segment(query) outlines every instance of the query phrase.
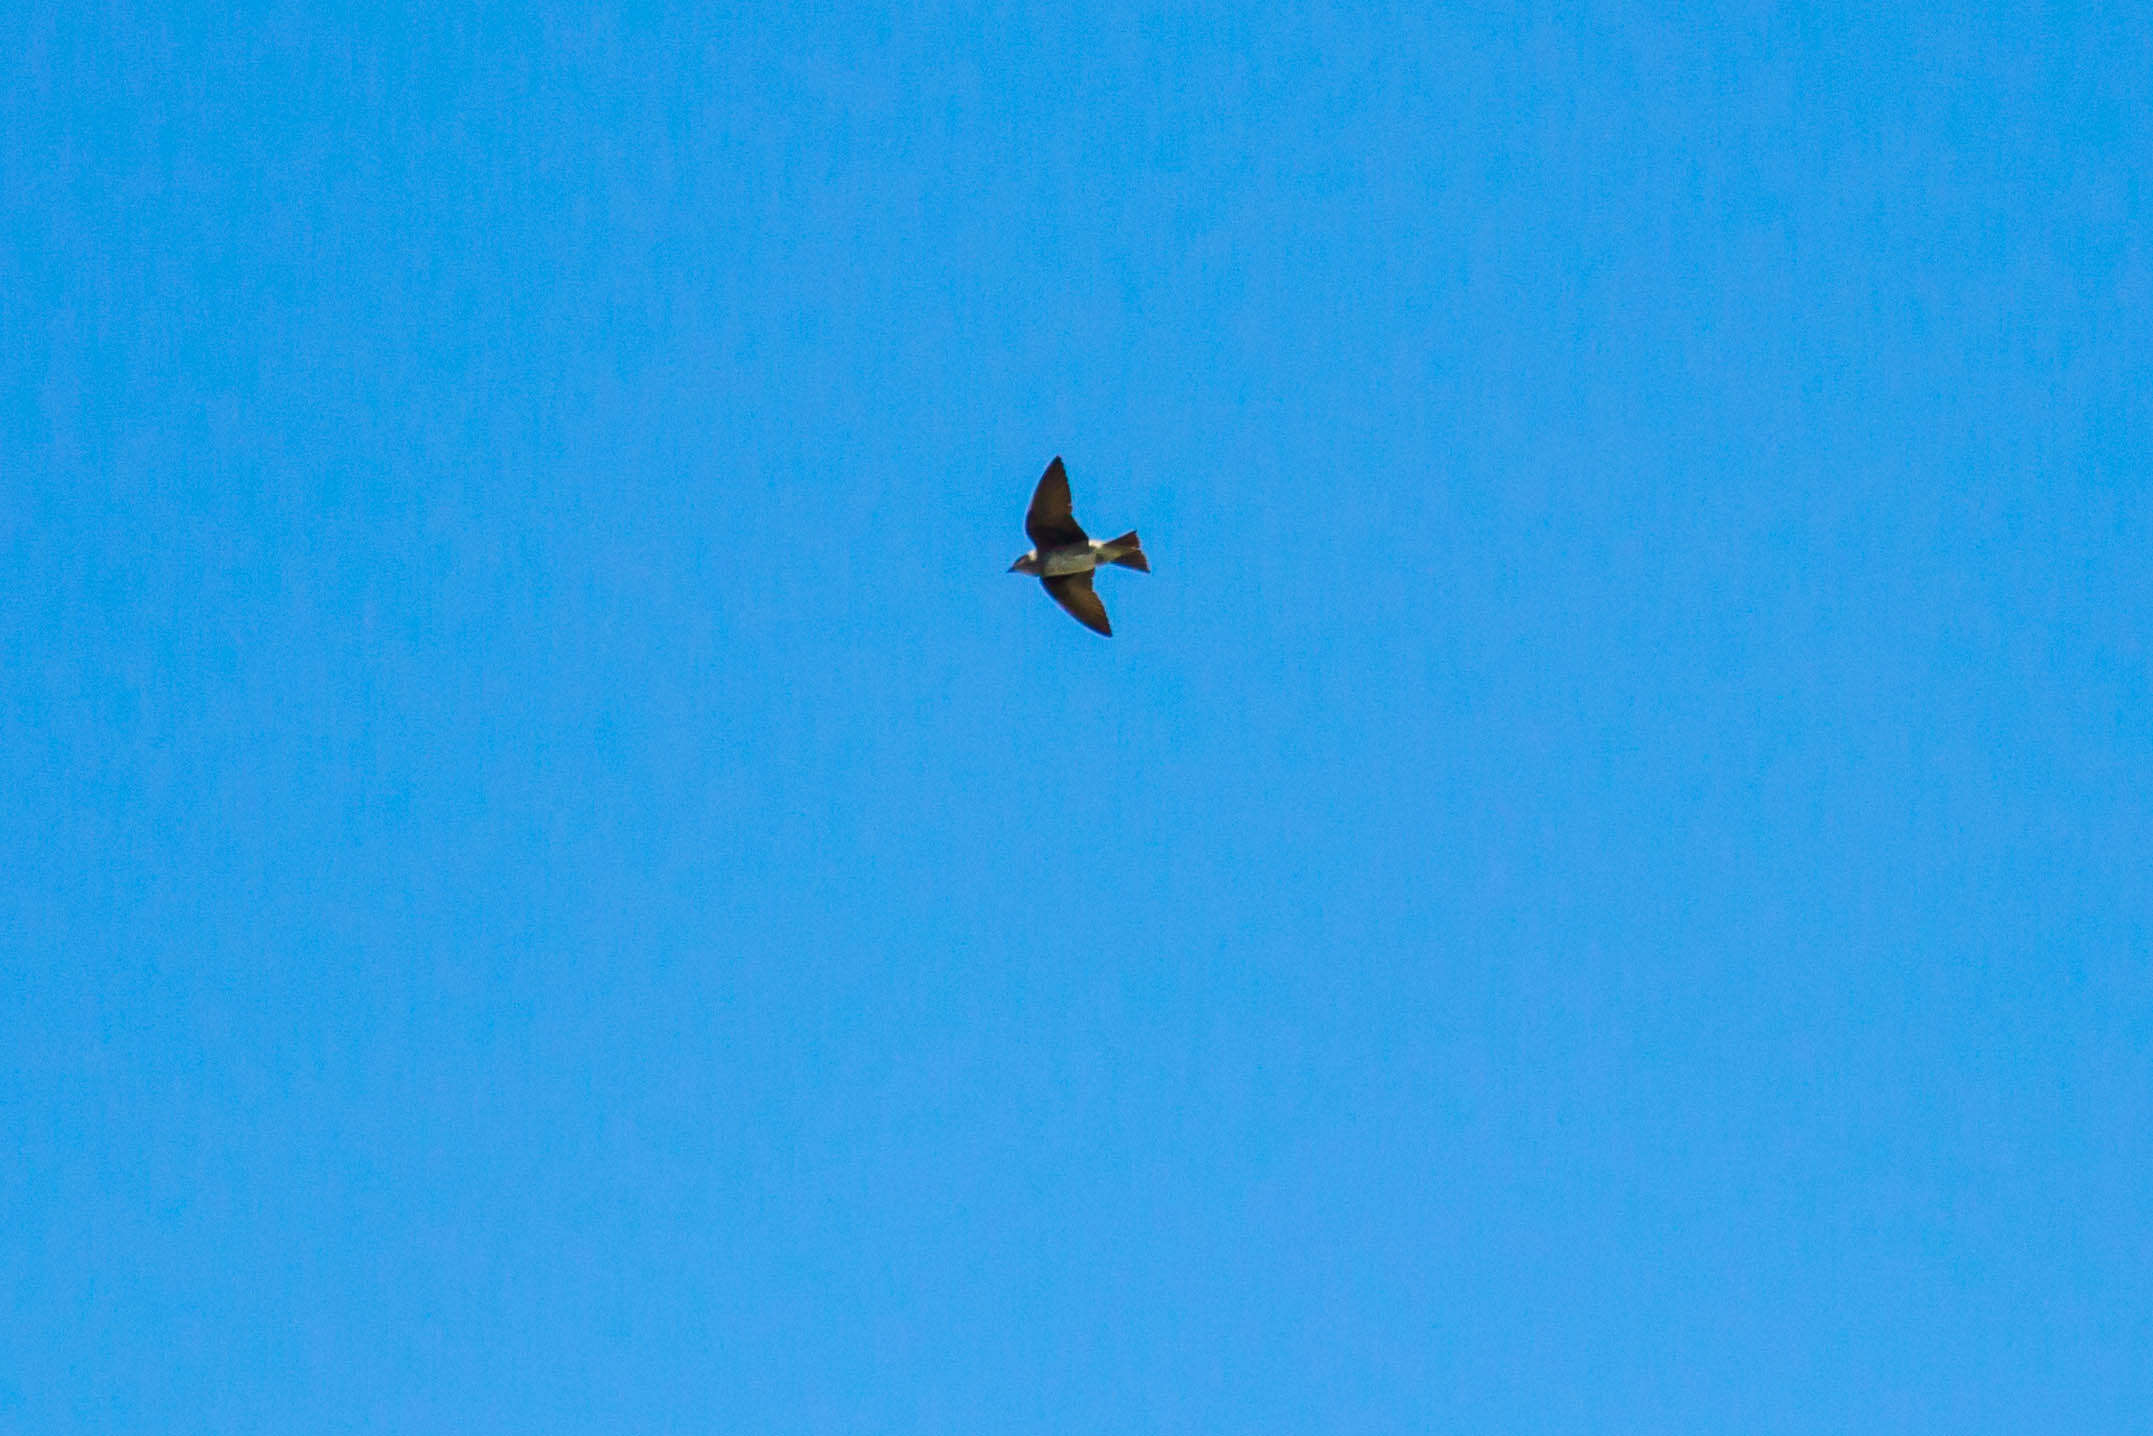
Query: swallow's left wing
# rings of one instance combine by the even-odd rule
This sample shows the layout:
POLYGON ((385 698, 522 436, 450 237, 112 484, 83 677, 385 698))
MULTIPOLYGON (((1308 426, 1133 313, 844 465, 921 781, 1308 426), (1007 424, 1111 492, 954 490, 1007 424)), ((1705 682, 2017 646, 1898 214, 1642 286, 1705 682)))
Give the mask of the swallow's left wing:
POLYGON ((1071 493, 1062 459, 1057 455, 1050 463, 1038 483, 1025 520, 1026 533, 1041 553, 1053 548, 1085 544, 1089 538, 1073 518, 1071 493))

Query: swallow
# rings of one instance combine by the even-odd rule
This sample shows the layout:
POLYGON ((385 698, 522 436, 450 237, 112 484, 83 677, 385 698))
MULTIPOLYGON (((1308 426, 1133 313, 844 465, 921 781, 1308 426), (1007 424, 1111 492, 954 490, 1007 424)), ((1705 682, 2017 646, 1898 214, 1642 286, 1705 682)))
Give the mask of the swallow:
POLYGON ((1050 463, 1036 486, 1025 520, 1025 531, 1035 546, 1016 559, 1009 571, 1035 575, 1055 601, 1087 628, 1110 638, 1112 631, 1104 605, 1093 589, 1093 573, 1102 564, 1115 564, 1148 573, 1149 565, 1135 530, 1109 541, 1092 541, 1073 518, 1071 493, 1062 459, 1057 455, 1050 463))

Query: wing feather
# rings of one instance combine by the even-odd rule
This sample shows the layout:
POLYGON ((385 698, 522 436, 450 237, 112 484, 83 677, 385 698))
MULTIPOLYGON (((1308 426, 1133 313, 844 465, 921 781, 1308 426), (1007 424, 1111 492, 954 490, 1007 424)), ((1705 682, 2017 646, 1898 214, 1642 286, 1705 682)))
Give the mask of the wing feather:
POLYGON ((1062 459, 1057 455, 1050 463, 1039 481, 1029 507, 1025 522, 1026 534, 1043 554, 1047 549, 1086 543, 1089 537, 1073 518, 1071 493, 1062 459))
POLYGON ((1087 627, 1104 636, 1111 636, 1112 632, 1107 613, 1093 586, 1093 572, 1086 572, 1042 578, 1041 582, 1058 604, 1087 627))

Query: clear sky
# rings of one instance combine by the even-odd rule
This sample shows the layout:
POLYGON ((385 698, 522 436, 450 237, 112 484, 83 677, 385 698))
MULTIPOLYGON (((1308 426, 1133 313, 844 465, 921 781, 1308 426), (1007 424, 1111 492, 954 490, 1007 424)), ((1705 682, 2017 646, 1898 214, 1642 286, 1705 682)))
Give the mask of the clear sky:
POLYGON ((31 6, 0 62, 0 1429, 28 1432, 2125 1432, 2153 1411, 2153 86, 2153 23, 2143 6, 1322 7, 385 5, 31 6), (1100 578, 1118 634, 1094 638, 1009 566, 1032 482, 1059 452, 1093 534, 1141 530, 1155 570, 1100 578))

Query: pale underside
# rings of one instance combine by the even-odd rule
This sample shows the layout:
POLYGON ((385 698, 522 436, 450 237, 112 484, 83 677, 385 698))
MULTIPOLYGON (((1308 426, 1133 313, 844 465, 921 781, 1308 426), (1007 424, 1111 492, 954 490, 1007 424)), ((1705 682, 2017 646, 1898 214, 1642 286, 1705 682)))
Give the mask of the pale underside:
POLYGON ((1098 566, 1100 560, 1096 545, 1088 543, 1081 546, 1072 546, 1047 550, 1040 554, 1040 569, 1042 576, 1060 576, 1089 572, 1098 566))

